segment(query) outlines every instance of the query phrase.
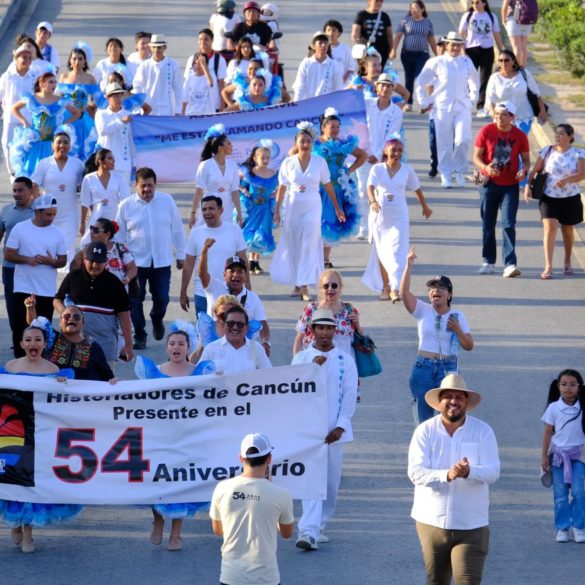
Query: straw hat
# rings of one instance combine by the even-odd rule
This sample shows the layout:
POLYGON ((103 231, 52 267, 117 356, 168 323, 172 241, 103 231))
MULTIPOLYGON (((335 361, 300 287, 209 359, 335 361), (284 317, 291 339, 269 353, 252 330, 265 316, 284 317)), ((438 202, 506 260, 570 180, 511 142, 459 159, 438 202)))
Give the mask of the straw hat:
POLYGON ((467 411, 471 410, 477 406, 481 401, 481 395, 477 392, 468 389, 464 380, 458 373, 451 373, 444 377, 439 388, 436 388, 428 391, 425 395, 425 400, 429 406, 436 410, 439 410, 440 394, 446 390, 456 390, 465 392, 468 397, 467 411))

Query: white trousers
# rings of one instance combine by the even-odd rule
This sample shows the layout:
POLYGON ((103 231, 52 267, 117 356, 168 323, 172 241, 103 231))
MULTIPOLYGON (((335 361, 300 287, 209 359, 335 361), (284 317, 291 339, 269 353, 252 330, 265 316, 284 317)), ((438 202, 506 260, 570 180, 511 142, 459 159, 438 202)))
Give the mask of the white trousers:
POLYGON ((1 142, 2 150, 10 180, 13 182, 15 177, 13 175, 13 171, 12 167, 10 163, 9 152, 9 144, 12 142, 15 129, 22 124, 18 123, 4 122, 3 127, 1 142))
POLYGON ((324 530, 326 524, 333 515, 336 507, 336 503, 337 495, 341 479, 341 475, 343 462, 343 450, 344 444, 334 443, 328 446, 327 469, 327 496, 326 500, 302 500, 303 513, 298 522, 299 535, 303 535, 307 534, 317 540, 319 536, 324 530))
POLYGON ((358 192, 359 196, 358 203, 358 211, 360 218, 359 230, 363 233, 367 233, 368 227, 368 217, 370 209, 367 191, 367 182, 370 171, 373 165, 366 161, 362 166, 357 169, 356 173, 358 181, 358 192))
POLYGON ((455 104, 450 110, 442 109, 437 109, 434 113, 438 162, 438 170, 440 174, 449 177, 452 172, 463 173, 467 172, 468 162, 468 150, 472 140, 471 127, 471 110, 462 104, 455 104))

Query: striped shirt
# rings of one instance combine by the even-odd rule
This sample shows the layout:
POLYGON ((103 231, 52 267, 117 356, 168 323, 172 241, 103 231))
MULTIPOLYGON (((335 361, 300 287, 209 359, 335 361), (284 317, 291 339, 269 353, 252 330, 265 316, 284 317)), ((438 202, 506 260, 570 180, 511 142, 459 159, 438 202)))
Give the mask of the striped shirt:
POLYGON ((410 16, 406 16, 400 23, 399 27, 397 32, 404 34, 403 51, 414 52, 428 52, 429 37, 434 34, 432 22, 426 17, 421 20, 417 21, 410 16))

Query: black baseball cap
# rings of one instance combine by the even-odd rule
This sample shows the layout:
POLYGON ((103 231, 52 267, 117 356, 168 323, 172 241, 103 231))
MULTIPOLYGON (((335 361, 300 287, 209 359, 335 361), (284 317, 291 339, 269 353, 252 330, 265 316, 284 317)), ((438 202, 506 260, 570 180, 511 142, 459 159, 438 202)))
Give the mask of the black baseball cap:
POLYGON ((438 275, 431 279, 432 280, 427 281, 426 286, 429 288, 440 286, 446 288, 451 294, 453 290, 453 286, 451 280, 447 276, 443 275, 438 275))

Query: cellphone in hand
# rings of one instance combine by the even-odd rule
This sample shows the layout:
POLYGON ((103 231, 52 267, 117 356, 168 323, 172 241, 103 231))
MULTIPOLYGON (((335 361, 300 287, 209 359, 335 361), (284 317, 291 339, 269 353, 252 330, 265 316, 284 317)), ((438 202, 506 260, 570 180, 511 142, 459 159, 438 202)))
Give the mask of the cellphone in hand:
MULTIPOLYGON (((451 316, 454 320, 458 322, 459 321, 459 317, 458 313, 454 312, 453 314, 452 312, 449 318, 450 320, 451 316)), ((448 319, 447 324, 446 331, 452 331, 452 329, 449 325, 449 321, 448 319)))

